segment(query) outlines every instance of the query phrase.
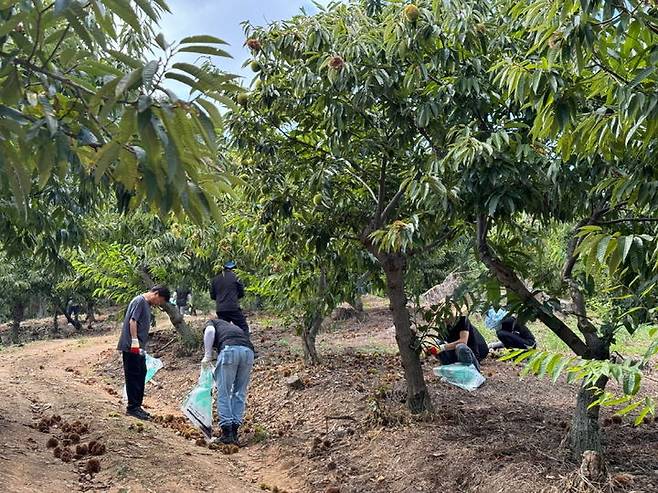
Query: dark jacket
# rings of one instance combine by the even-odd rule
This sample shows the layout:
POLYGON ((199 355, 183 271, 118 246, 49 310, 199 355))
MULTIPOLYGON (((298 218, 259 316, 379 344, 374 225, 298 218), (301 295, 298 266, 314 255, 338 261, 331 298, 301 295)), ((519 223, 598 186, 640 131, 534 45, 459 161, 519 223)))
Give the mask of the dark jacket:
POLYGON ((224 347, 229 345, 242 346, 247 347, 253 351, 254 347, 250 340, 249 336, 239 327, 229 322, 219 319, 214 319, 209 321, 207 325, 212 325, 215 329, 215 336, 213 345, 219 354, 224 347))
POLYGON ((242 283, 237 277, 233 271, 229 269, 225 269, 211 281, 210 290, 210 298, 216 301, 216 312, 236 310, 241 309, 238 300, 244 296, 244 287, 242 283))
POLYGON ((507 317, 501 321, 501 325, 497 332, 506 331, 517 335, 526 341, 527 346, 535 346, 536 342, 535 338, 531 331, 525 325, 521 323, 515 317, 511 316, 507 317))
POLYGON ((458 340, 460 331, 468 331, 469 335, 468 337, 467 346, 472 350, 478 361, 482 361, 488 354, 489 350, 486 342, 481 334, 471 323, 466 317, 460 316, 452 327, 448 328, 447 338, 446 342, 450 343, 458 340))

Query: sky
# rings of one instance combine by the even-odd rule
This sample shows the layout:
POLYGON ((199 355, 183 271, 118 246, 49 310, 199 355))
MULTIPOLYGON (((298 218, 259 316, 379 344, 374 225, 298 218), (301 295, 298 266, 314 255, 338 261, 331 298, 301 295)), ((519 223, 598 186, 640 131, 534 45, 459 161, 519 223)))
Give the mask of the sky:
MULTIPOLYGON (((248 68, 240 68, 249 55, 249 50, 244 46, 245 38, 240 22, 247 20, 256 25, 265 25, 271 22, 292 17, 303 7, 308 14, 318 11, 311 1, 299 0, 166 0, 173 14, 164 15, 160 23, 162 31, 168 43, 190 35, 209 34, 225 40, 231 45, 223 48, 232 55, 233 59, 215 58, 214 62, 223 70, 227 72, 246 76, 242 83, 249 84, 253 74, 248 68)), ((181 56, 175 60, 194 63, 197 55, 181 56)), ((319 2, 326 4, 327 0, 319 2)))

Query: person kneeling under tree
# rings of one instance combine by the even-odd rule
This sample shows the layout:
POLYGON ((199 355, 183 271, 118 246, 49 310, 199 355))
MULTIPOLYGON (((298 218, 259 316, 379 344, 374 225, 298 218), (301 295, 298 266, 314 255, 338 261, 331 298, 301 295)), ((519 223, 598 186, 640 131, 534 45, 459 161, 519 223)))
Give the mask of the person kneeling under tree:
POLYGON ((445 342, 436 340, 432 343, 429 343, 425 349, 426 354, 433 355, 444 365, 456 363, 473 364, 478 371, 480 371, 480 362, 487 356, 489 349, 486 342, 480 333, 465 316, 460 316, 454 315, 446 323, 447 329, 445 342))
POLYGON ((214 319, 207 322, 204 334, 204 357, 201 365, 212 366, 212 350, 217 349, 218 357, 214 372, 217 389, 217 407, 222 435, 219 442, 226 444, 238 444, 238 430, 243 421, 245 411, 247 391, 254 362, 254 348, 250 340, 248 332, 234 324, 220 319, 214 319))
POLYGON ((530 330, 514 316, 510 316, 503 319, 496 328, 496 334, 499 341, 489 345, 490 349, 510 348, 523 349, 532 349, 536 347, 536 341, 534 336, 530 330))

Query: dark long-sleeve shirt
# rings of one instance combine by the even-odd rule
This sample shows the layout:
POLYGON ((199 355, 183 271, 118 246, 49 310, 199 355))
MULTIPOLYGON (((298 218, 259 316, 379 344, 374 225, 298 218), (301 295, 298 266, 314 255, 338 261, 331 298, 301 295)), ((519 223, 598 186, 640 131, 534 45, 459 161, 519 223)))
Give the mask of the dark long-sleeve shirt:
POLYGON ((211 281, 210 290, 210 298, 216 301, 216 312, 235 310, 240 309, 239 301, 244 295, 244 286, 233 271, 229 269, 225 269, 211 281))

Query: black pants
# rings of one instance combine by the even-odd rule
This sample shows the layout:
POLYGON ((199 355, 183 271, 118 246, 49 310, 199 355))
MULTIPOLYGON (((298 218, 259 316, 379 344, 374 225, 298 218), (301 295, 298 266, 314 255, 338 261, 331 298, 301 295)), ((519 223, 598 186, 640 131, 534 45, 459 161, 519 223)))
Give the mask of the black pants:
POLYGON ((219 319, 229 322, 231 322, 242 329, 246 334, 249 334, 249 327, 246 318, 243 313, 241 309, 237 309, 233 310, 229 310, 219 311, 216 312, 219 319))
POLYGON ((146 364, 146 360, 145 356, 123 351, 123 365, 128 402, 127 409, 131 411, 141 408, 144 396, 145 380, 147 371, 146 364))
POLYGON ((503 345, 507 348, 529 349, 535 347, 535 341, 521 337, 520 335, 509 331, 501 330, 497 332, 498 339, 503 343, 503 345))

